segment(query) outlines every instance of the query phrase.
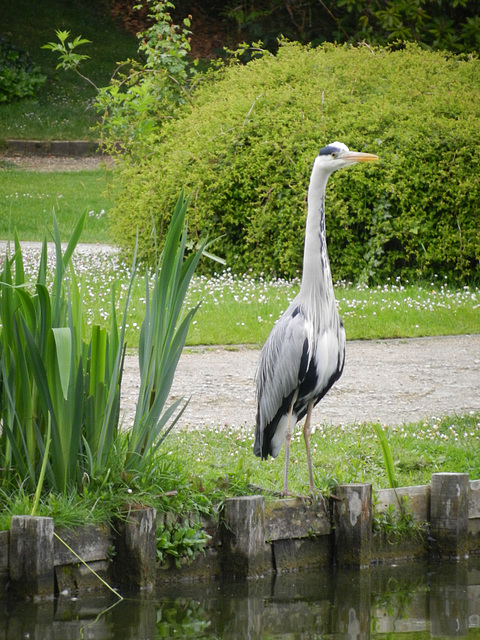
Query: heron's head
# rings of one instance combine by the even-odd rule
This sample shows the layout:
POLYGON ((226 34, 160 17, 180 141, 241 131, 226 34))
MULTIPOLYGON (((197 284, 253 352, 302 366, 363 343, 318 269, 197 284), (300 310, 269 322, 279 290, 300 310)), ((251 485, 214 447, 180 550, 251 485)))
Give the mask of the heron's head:
POLYGON ((369 162, 377 160, 378 156, 372 154, 354 151, 350 151, 346 145, 337 141, 328 145, 320 150, 314 164, 315 168, 322 169, 330 174, 335 170, 350 166, 359 162, 369 162))

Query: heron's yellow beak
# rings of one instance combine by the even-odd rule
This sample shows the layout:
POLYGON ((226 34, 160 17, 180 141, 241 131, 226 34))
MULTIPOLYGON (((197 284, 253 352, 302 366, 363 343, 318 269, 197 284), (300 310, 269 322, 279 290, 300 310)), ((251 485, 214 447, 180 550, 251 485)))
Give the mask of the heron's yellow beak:
POLYGON ((344 160, 348 162, 369 162, 378 160, 379 158, 378 156, 373 154, 353 151, 349 151, 344 157, 344 160))

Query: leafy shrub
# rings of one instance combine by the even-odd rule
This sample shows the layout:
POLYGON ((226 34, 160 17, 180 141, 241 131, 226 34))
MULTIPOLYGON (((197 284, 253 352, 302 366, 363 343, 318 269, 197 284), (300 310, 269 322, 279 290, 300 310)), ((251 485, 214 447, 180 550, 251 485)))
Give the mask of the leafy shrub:
POLYGON ((46 76, 41 71, 38 66, 31 62, 28 53, 22 51, 10 43, 5 37, 0 36, 0 103, 6 103, 18 99, 34 96, 38 88, 46 82, 46 76))
POLYGON ((193 193, 189 222, 193 242, 206 235, 219 239, 215 249, 235 272, 249 270, 293 276, 301 269, 307 188, 311 166, 318 149, 337 139, 351 148, 379 153, 382 161, 369 168, 355 168, 335 174, 327 186, 327 228, 332 269, 336 279, 381 281, 392 275, 417 278, 448 274, 460 282, 478 275, 480 254, 478 204, 480 196, 478 126, 480 111, 480 64, 477 59, 423 51, 413 44, 397 50, 327 45, 316 49, 284 42, 276 56, 265 54, 243 66, 232 66, 207 77, 195 92, 194 101, 177 119, 163 124, 161 132, 151 140, 151 153, 138 161, 127 157, 116 175, 119 188, 112 223, 119 243, 131 250, 139 228, 141 255, 150 257, 153 245, 150 235, 152 217, 162 238, 179 186, 193 193))

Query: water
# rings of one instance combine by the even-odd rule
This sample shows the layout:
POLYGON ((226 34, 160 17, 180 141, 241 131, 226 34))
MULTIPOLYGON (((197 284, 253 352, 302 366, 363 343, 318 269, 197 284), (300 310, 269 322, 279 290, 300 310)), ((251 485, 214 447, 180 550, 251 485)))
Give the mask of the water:
POLYGON ((391 640, 407 640, 435 638, 464 638, 480 640, 480 558, 469 562, 434 565, 412 564, 408 566, 380 567, 359 571, 355 570, 317 573, 292 573, 240 583, 211 582, 169 586, 149 595, 125 594, 122 602, 111 596, 83 596, 77 599, 63 596, 45 603, 0 602, 0 640, 42 639, 55 640, 72 640, 82 638, 93 640, 156 640, 162 638, 289 639, 344 638, 350 640, 387 637, 391 640))

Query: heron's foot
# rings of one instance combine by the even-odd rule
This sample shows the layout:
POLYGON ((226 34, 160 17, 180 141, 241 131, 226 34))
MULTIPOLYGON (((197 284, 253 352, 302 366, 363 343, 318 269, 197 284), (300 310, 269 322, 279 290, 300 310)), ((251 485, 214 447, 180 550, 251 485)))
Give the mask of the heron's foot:
POLYGON ((312 504, 316 501, 321 501, 325 514, 329 516, 329 511, 328 506, 324 497, 320 490, 313 486, 313 490, 311 487, 308 495, 299 494, 285 489, 281 491, 281 497, 283 498, 288 497, 292 498, 296 498, 302 501, 305 507, 312 504))
POLYGON ((316 488, 313 484, 311 487, 310 485, 310 496, 311 502, 316 501, 321 501, 323 506, 324 511, 326 515, 329 515, 329 510, 325 499, 320 489, 316 488))

